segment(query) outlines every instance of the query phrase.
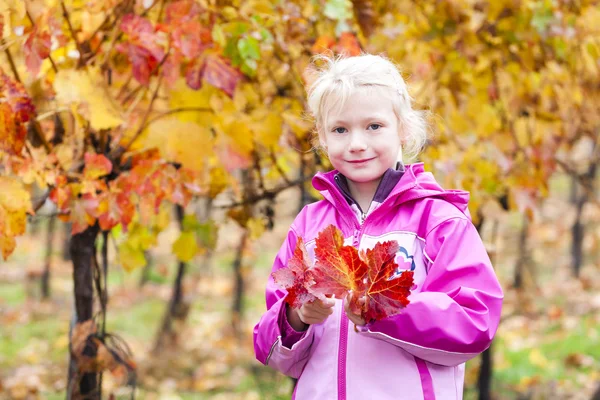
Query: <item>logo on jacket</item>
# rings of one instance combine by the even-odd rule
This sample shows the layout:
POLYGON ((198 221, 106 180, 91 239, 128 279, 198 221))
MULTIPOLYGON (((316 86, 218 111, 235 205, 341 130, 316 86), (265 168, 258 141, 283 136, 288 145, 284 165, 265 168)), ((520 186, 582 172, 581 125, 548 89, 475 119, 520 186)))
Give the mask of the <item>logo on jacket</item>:
POLYGON ((406 249, 401 246, 396 256, 395 260, 398 265, 398 267, 394 273, 387 279, 390 280, 395 279, 399 277, 404 271, 414 271, 416 267, 414 260, 414 256, 410 255, 406 249))

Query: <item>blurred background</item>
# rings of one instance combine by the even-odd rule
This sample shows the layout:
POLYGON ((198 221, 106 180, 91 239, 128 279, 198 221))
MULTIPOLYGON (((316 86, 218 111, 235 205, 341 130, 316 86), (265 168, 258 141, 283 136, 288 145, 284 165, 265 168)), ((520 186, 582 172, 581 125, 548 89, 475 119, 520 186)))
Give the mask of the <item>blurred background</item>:
POLYGON ((388 55, 402 70, 417 108, 428 111, 432 137, 418 160, 446 187, 471 191, 470 210, 506 293, 502 319, 493 347, 467 363, 464 399, 600 399, 600 210, 597 169, 600 158, 600 6, 597 1, 471 0, 280 0, 0 0, 0 327, 0 398, 5 399, 209 399, 290 399, 294 382, 255 361, 252 345, 252 328, 264 311, 264 288, 275 256, 297 211, 320 198, 309 183, 315 172, 332 168, 324 155, 311 150, 312 122, 305 112, 305 88, 311 76, 305 71, 313 55, 323 52, 352 56, 365 52, 388 55))

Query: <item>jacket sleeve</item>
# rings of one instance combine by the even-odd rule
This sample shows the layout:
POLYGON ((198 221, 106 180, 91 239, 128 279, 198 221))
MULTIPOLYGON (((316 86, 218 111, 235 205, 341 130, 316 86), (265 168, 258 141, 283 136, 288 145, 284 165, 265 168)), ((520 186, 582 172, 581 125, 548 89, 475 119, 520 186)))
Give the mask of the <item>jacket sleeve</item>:
POLYGON ((425 256, 429 268, 421 290, 409 296, 410 304, 398 315, 366 325, 359 330, 364 334, 380 339, 400 347, 414 356, 433 363, 448 366, 458 365, 474 357, 489 347, 499 324, 503 293, 481 239, 473 224, 467 218, 459 217, 447 220, 436 226, 426 235, 425 256))
MULTIPOLYGON (((291 377, 298 378, 308 360, 311 345, 314 338, 314 329, 311 324, 306 332, 297 332, 289 325, 286 315, 286 304, 284 300, 287 292, 276 285, 270 275, 266 290, 266 305, 267 309, 254 329, 254 347, 257 360, 291 377)), ((275 259, 272 272, 287 265, 296 244, 297 236, 292 226, 287 237, 275 259)))

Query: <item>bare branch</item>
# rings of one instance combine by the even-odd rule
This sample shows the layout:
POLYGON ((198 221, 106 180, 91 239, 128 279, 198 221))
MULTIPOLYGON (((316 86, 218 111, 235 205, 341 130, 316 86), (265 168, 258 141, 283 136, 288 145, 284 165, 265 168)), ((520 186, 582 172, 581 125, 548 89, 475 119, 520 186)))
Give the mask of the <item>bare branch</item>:
MULTIPOLYGON (((22 82, 15 64, 11 53, 8 47, 6 47, 5 52, 6 55, 13 74, 15 78, 18 82, 22 82)), ((5 41, 5 39, 2 39, 2 44, 4 47, 5 41)))
POLYGON ((75 42, 77 49, 79 53, 79 65, 83 65, 84 55, 83 49, 82 49, 81 45, 77 39, 75 32, 71 23, 69 14, 63 0, 60 1, 63 14, 63 18, 64 17, 66 21, 73 40, 75 42))
POLYGON ((216 208, 223 209, 228 209, 248 205, 252 205, 262 200, 269 199, 269 200, 273 199, 281 192, 292 187, 300 185, 312 179, 312 177, 308 177, 304 179, 300 179, 292 181, 285 185, 272 189, 263 191, 262 193, 248 197, 242 201, 232 203, 225 205, 216 206, 216 208))

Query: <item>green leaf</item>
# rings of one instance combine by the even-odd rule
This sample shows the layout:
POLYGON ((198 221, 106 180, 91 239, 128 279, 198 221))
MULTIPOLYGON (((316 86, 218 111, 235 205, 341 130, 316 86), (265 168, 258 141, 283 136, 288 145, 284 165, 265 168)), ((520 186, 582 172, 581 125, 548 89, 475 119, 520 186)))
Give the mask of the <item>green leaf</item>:
POLYGON ((214 249, 216 245, 218 232, 218 227, 213 220, 202 224, 198 224, 198 226, 196 230, 196 234, 198 238, 203 246, 209 249, 214 249))
POLYGON ((259 42, 254 38, 249 36, 241 38, 236 45, 241 56, 245 60, 260 60, 260 49, 259 42))
POLYGON ((180 261, 184 262, 188 262, 192 260, 195 255, 197 254, 199 249, 196 240, 194 232, 182 232, 179 238, 174 242, 172 247, 172 251, 180 261))
POLYGON ((331 19, 336 20, 343 20, 352 18, 352 4, 347 0, 328 0, 325 6, 324 11, 325 16, 331 19))

